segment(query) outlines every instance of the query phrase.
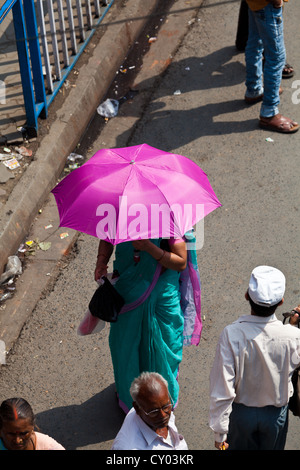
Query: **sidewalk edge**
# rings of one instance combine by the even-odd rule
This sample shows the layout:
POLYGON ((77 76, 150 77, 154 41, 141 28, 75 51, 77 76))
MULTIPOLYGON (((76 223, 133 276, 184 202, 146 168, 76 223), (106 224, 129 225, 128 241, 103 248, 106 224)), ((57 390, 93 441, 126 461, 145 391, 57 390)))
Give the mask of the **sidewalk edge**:
POLYGON ((0 223, 0 272, 2 273, 6 264, 8 256, 14 254, 28 232, 36 214, 54 186, 64 166, 67 157, 74 149, 96 110, 97 106, 107 91, 117 71, 133 43, 139 35, 158 4, 158 0, 148 0, 145 5, 144 0, 128 0, 123 16, 114 25, 110 26, 97 46, 87 65, 79 73, 76 88, 71 91, 48 134, 43 140, 38 150, 36 157, 18 183, 9 198, 4 208, 0 223))

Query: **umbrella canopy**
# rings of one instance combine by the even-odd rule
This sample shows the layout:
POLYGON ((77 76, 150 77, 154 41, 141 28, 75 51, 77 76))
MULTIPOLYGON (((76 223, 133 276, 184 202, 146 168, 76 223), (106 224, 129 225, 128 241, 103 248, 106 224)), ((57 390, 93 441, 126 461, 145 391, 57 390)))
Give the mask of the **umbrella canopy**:
POLYGON ((60 226, 74 229, 108 241, 114 245, 123 242, 131 240, 167 237, 181 237, 206 215, 221 205, 216 196, 205 173, 198 165, 186 157, 157 149, 146 144, 135 146, 100 150, 84 164, 64 178, 52 191, 55 197, 60 217, 60 226))

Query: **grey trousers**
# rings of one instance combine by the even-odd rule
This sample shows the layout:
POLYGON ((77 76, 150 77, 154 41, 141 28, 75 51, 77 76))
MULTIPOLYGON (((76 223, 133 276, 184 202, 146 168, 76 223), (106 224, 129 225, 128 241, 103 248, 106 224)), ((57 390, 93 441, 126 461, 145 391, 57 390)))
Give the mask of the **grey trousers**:
POLYGON ((241 404, 233 403, 232 412, 230 416, 229 431, 227 441, 229 445, 229 450, 283 450, 285 445, 288 427, 288 405, 279 408, 274 406, 258 407, 249 407, 241 404))

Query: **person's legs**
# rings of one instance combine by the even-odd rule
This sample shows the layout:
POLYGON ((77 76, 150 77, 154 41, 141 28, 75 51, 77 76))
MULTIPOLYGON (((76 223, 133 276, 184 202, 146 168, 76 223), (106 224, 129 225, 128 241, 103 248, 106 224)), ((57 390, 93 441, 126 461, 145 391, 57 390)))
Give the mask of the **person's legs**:
POLYGON ((259 444, 257 430, 258 426, 256 408, 252 407, 248 407, 242 404, 233 403, 232 410, 230 415, 229 426, 229 430, 228 434, 227 441, 229 445, 229 450, 259 450, 259 444))
POLYGON ((261 39, 259 33, 256 23, 255 17, 253 11, 249 10, 248 18, 249 20, 249 32, 248 39, 245 51, 246 71, 246 92, 245 97, 246 101, 253 99, 255 100, 258 97, 262 97, 264 91, 263 86, 263 65, 263 44, 261 39))
POLYGON ((260 115, 260 127, 268 130, 285 133, 292 133, 298 131, 299 127, 298 123, 280 114, 278 108, 280 100, 280 85, 283 68, 285 64, 285 49, 283 31, 282 8, 274 8, 271 3, 264 8, 254 12, 249 9, 249 37, 246 49, 246 67, 247 71, 246 82, 247 89, 245 97, 246 102, 253 103, 263 99, 260 115), (263 86, 262 83, 262 60, 263 50, 265 55, 264 75, 263 86))
POLYGON ((286 55, 285 50, 283 30, 282 8, 275 8, 269 3, 264 9, 254 12, 255 20, 258 32, 263 44, 265 60, 264 69, 264 96, 260 115, 263 117, 271 117, 279 113, 278 106, 280 101, 279 92, 282 75, 282 71, 285 64, 286 55))
POLYGON ((283 450, 285 445, 288 426, 288 406, 279 408, 272 406, 260 407, 250 407, 240 404, 233 403, 232 412, 230 416, 230 421, 227 441, 229 445, 229 450, 283 450))
POLYGON ((288 427, 288 406, 278 408, 273 406, 267 406, 262 409, 263 411, 260 416, 259 427, 259 436, 260 446, 261 450, 284 450, 286 439, 288 427))
POLYGON ((247 0, 241 0, 238 20, 238 24, 235 45, 236 43, 236 48, 240 51, 244 51, 247 43, 248 35, 248 5, 246 1, 247 0))

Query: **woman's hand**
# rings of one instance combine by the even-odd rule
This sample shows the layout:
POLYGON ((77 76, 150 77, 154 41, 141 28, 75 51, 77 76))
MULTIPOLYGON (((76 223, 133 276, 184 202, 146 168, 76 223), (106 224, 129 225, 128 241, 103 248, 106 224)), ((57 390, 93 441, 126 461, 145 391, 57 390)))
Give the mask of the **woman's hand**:
POLYGON ((101 279, 102 276, 106 276, 108 267, 99 257, 97 260, 94 276, 96 282, 101 279))
POLYGON ((107 275, 108 263, 113 251, 113 246, 111 243, 101 240, 100 241, 98 251, 96 266, 94 274, 95 281, 97 282, 102 276, 106 276, 107 275))
POLYGON ((145 251, 149 254, 156 260, 161 263, 164 268, 171 269, 179 272, 184 270, 186 266, 187 258, 187 253, 186 246, 185 242, 182 242, 170 245, 170 252, 164 250, 149 240, 138 240, 132 242, 134 248, 141 251, 145 251))

